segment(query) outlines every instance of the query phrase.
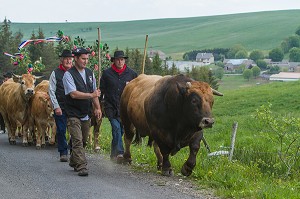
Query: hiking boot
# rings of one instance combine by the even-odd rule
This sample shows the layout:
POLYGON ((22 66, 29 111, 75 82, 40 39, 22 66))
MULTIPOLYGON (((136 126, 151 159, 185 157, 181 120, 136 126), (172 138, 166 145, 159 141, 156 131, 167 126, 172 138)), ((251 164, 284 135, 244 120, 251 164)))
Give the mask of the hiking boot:
POLYGON ((60 158, 60 162, 68 162, 68 158, 67 155, 61 155, 60 158))
POLYGON ((119 154, 118 156, 117 154, 116 160, 117 164, 121 164, 125 161, 124 160, 123 154, 119 154))
POLYGON ((86 169, 82 169, 78 172, 78 176, 88 176, 88 170, 86 169))

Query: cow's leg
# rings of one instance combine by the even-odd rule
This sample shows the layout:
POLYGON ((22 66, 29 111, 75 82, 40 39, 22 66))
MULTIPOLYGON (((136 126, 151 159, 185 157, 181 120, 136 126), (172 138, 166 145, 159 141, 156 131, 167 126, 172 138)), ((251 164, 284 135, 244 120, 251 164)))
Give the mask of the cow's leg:
POLYGON ((32 141, 32 139, 29 129, 29 122, 28 120, 22 125, 21 126, 22 141, 22 145, 24 146, 28 146, 29 144, 28 145, 28 140, 32 141))
POLYGON ((34 145, 34 140, 35 134, 34 134, 35 132, 34 127, 35 129, 34 122, 30 119, 29 118, 29 122, 24 124, 24 131, 26 131, 28 136, 28 144, 29 146, 34 145))
POLYGON ((161 150, 162 152, 163 159, 162 170, 162 175, 167 176, 172 176, 174 175, 174 171, 172 169, 171 164, 169 160, 169 153, 165 152, 163 151, 165 150, 161 150))
POLYGON ((124 124, 123 122, 124 126, 124 139, 125 147, 125 151, 123 155, 124 159, 124 161, 130 163, 132 162, 130 148, 134 135, 134 131, 133 128, 134 130, 133 124, 129 123, 124 124))
MULTIPOLYGON (((45 124, 41 124, 41 130, 38 132, 41 132, 41 147, 44 148, 45 148, 46 144, 46 135, 49 128, 50 129, 49 127, 48 129, 48 125, 47 123, 45 124)), ((49 135, 49 134, 47 135, 48 137, 49 135)))
POLYGON ((153 142, 154 151, 157 158, 157 168, 158 170, 162 170, 163 158, 162 153, 161 155, 160 149, 156 142, 153 142))
POLYGON ((20 139, 23 135, 23 125, 18 121, 16 122, 17 126, 16 136, 20 137, 20 139))
POLYGON ((102 118, 98 119, 96 119, 96 121, 94 125, 93 133, 94 135, 93 134, 94 138, 94 149, 96 152, 100 150, 99 141, 100 127, 102 122, 102 118))
POLYGON ((11 122, 7 113, 3 113, 2 115, 5 122, 6 128, 7 126, 8 134, 8 140, 11 145, 15 145, 16 143, 14 132, 12 131, 11 122))
POLYGON ((10 120, 10 124, 11 134, 10 144, 15 145, 16 145, 16 138, 15 134, 16 136, 17 125, 15 120, 11 120, 11 118, 8 120, 10 120))
POLYGON ((35 123, 36 125, 36 130, 35 134, 36 138, 36 149, 39 149, 37 150, 41 149, 41 131, 45 129, 42 129, 41 125, 39 123, 35 123))
POLYGON ((55 122, 53 121, 50 126, 50 127, 48 125, 49 130, 50 128, 51 126, 51 139, 49 140, 49 144, 52 145, 56 144, 55 143, 56 131, 56 127, 57 129, 55 122))
POLYGON ((189 144, 190 153, 188 158, 187 160, 182 167, 181 172, 184 176, 188 176, 191 175, 193 169, 196 165, 196 157, 200 147, 200 142, 203 136, 203 132, 201 131, 197 131, 191 139, 190 143, 189 144))

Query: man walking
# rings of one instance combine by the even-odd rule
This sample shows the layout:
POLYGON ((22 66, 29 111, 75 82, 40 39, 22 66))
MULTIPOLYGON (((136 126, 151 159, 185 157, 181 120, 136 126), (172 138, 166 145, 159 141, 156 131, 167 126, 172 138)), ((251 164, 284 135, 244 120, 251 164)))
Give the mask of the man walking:
POLYGON ((88 176, 87 160, 86 160, 84 148, 86 144, 89 133, 91 121, 90 120, 92 113, 92 102, 95 108, 94 113, 97 118, 100 118, 102 113, 101 112, 100 104, 98 98, 100 95, 100 90, 96 88, 96 81, 94 75, 91 70, 86 67, 88 63, 89 53, 90 53, 87 49, 83 48, 78 48, 73 51, 74 57, 74 66, 66 72, 63 77, 63 82, 65 91, 66 99, 67 126, 68 130, 71 135, 72 147, 72 151, 70 159, 69 165, 74 168, 74 171, 77 171, 79 176, 88 176))
POLYGON ((111 152, 110 156, 111 160, 115 161, 118 163, 123 163, 123 155, 124 151, 122 138, 123 134, 123 126, 120 119, 120 101, 121 95, 127 83, 133 79, 137 77, 137 73, 128 66, 127 66, 125 61, 128 57, 124 55, 124 51, 118 50, 114 52, 114 56, 111 58, 112 64, 110 68, 104 70, 100 82, 100 87, 101 91, 104 96, 104 107, 106 115, 110 122, 112 129, 112 133, 111 152))
POLYGON ((57 128, 57 132, 56 136, 57 136, 58 151, 60 154, 60 161, 63 162, 67 162, 68 160, 67 153, 68 155, 68 146, 66 137, 67 119, 65 109, 65 95, 63 83, 62 79, 65 72, 71 68, 72 66, 73 56, 71 51, 66 49, 67 50, 63 50, 62 54, 60 56, 60 65, 51 73, 49 81, 49 94, 52 104, 53 104, 54 116, 57 128))

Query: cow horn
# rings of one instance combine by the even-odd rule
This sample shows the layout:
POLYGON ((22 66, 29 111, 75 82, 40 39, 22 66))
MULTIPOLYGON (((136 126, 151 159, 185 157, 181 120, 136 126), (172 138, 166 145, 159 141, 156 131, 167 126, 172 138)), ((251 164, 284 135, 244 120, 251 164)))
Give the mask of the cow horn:
POLYGON ((45 77, 43 76, 35 76, 34 75, 35 79, 39 79, 45 77))
POLYGON ((187 88, 191 88, 192 87, 191 82, 186 82, 186 86, 187 88))
POLYGON ((12 76, 16 78, 21 78, 21 76, 19 75, 15 75, 17 74, 12 73, 12 76))
POLYGON ((211 88, 214 95, 221 96, 222 96, 224 95, 220 92, 212 88, 211 88))

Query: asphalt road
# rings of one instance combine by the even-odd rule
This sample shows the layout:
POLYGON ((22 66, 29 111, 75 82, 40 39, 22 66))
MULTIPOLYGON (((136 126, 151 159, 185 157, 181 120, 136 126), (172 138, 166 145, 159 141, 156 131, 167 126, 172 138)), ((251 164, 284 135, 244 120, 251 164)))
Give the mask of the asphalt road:
POLYGON ((7 199, 17 199, 21 198, 32 199, 42 198, 57 199, 71 198, 72 199, 98 198, 103 199, 144 199, 177 198, 183 199, 194 198, 214 198, 209 192, 196 190, 196 187, 189 180, 177 177, 164 177, 159 174, 133 171, 130 166, 118 165, 111 162, 105 155, 97 154, 87 154, 89 173, 89 177, 79 177, 67 163, 59 162, 57 148, 49 146, 40 150, 36 150, 34 146, 27 147, 23 147, 19 138, 16 145, 10 145, 8 142, 7 134, 0 134, 0 198, 7 199))

